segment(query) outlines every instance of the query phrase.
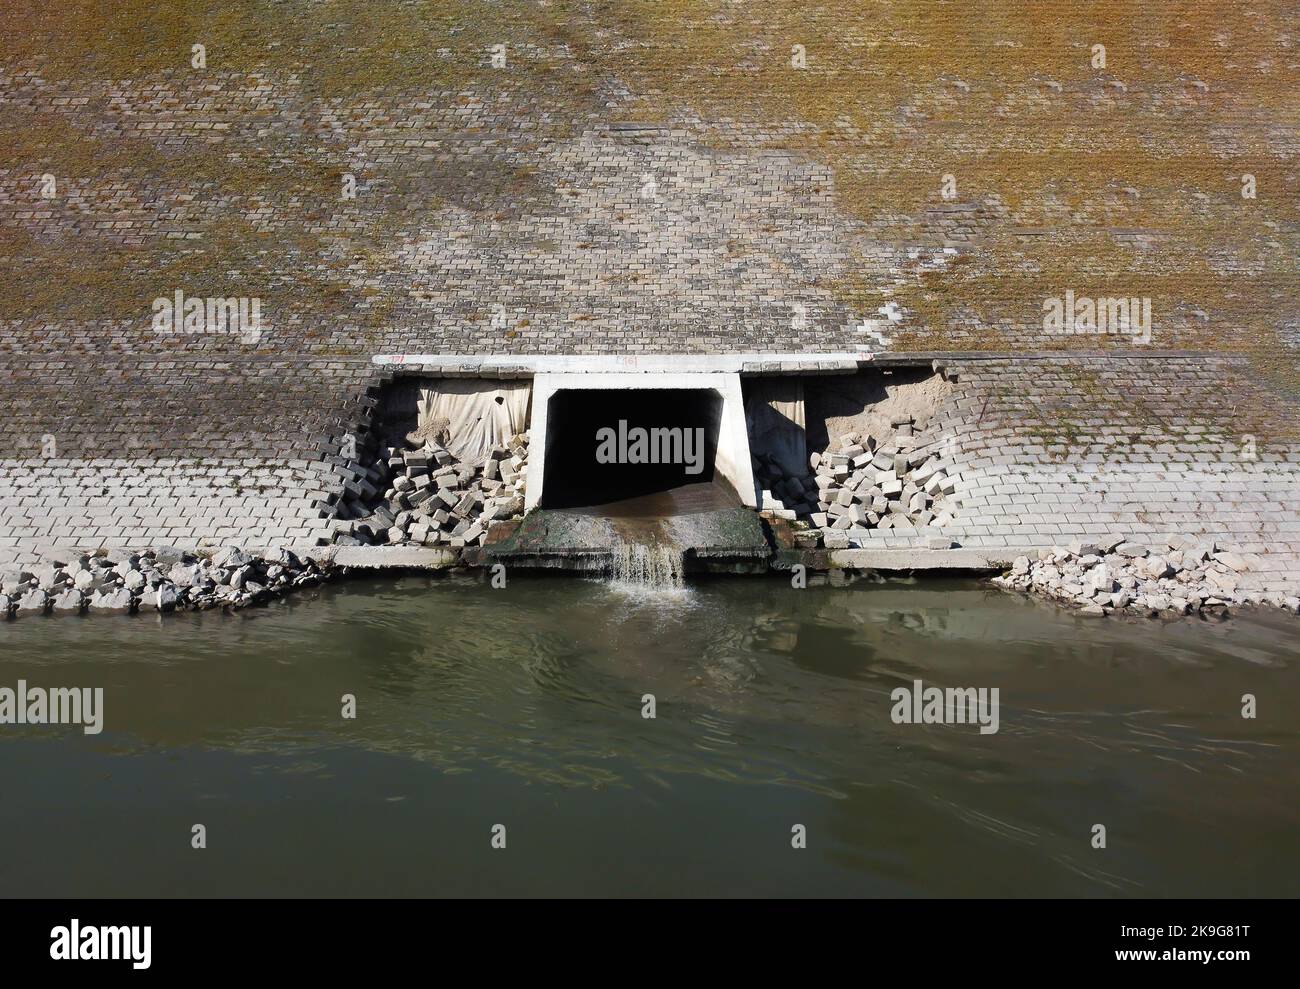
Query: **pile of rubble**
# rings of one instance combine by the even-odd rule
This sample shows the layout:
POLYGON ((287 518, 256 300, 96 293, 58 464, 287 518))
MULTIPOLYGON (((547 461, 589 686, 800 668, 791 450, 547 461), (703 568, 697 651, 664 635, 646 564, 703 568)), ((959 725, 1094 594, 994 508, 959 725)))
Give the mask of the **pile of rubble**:
POLYGON ((1230 551, 1204 538, 1175 536, 1156 552, 1139 543, 1115 538, 1100 542, 1073 541, 1067 548, 1040 552, 1038 559, 1016 558, 1009 573, 992 579, 1001 586, 1044 596, 1082 607, 1082 613, 1101 617, 1116 612, 1153 617, 1190 615, 1244 603, 1271 603, 1300 614, 1300 598, 1260 594, 1242 588, 1243 574, 1259 563, 1255 557, 1230 551))
POLYGON ((462 463, 440 443, 428 439, 419 449, 385 448, 381 456, 356 483, 348 482, 348 496, 335 510, 341 522, 336 524, 335 544, 366 545, 375 544, 441 546, 456 548, 481 545, 493 522, 518 518, 523 515, 528 453, 528 436, 520 433, 503 446, 494 447, 481 465, 462 463))
POLYGON ((0 574, 0 619, 44 614, 125 613, 141 611, 205 610, 218 607, 240 608, 265 601, 297 588, 316 586, 331 573, 328 567, 281 549, 253 555, 237 548, 222 549, 209 558, 166 547, 138 552, 123 552, 106 556, 78 554, 68 562, 53 562, 30 567, 12 567, 0 574))
POLYGON ((839 445, 809 457, 813 476, 791 477, 770 455, 754 459, 755 475, 763 487, 761 508, 783 518, 804 520, 821 532, 827 548, 843 548, 870 529, 892 529, 908 533, 929 527, 940 528, 953 524, 960 503, 956 497, 956 480, 945 468, 938 453, 938 440, 924 442, 914 434, 914 420, 909 417, 893 420, 891 436, 883 442, 869 435, 850 433, 841 438, 839 445))

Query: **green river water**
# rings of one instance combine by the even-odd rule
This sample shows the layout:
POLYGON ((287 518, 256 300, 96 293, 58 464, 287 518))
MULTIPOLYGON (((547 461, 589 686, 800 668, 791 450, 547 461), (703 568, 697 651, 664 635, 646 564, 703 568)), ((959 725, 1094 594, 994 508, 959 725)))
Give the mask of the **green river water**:
POLYGON ((589 578, 515 574, 498 590, 477 574, 351 580, 238 614, 21 619, 0 626, 0 685, 103 687, 104 731, 94 736, 70 726, 0 725, 0 891, 7 896, 865 895, 870 896, 1294 896, 1300 893, 1300 642, 1294 617, 1260 611, 1219 623, 1092 620, 963 580, 792 588, 784 578, 713 578, 680 591, 643 591, 589 578), (982 736, 976 726, 894 724, 890 692, 919 678, 927 685, 999 688, 999 732, 982 736), (1241 717, 1245 693, 1257 697, 1258 718, 1241 717), (341 717, 342 695, 356 696, 356 719, 341 717), (191 848, 193 824, 205 826, 207 848, 191 848), (1092 847, 1095 824, 1106 826, 1106 848, 1092 847), (492 848, 493 826, 504 825, 506 848, 492 848), (656 718, 642 717, 645 694, 655 695, 656 718), (791 847, 796 824, 806 829, 806 848, 791 847))

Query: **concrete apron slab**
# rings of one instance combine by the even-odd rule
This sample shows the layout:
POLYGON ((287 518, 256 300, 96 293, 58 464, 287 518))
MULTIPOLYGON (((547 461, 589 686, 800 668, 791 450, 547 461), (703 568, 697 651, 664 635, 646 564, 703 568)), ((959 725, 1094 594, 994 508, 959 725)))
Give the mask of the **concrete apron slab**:
MULTIPOLYGON (((814 572, 835 569, 889 573, 932 572, 1000 572, 1008 568, 1017 555, 1036 559, 1040 547, 1022 547, 1005 550, 953 549, 913 549, 783 550, 771 558, 754 558, 750 566, 737 566, 739 554, 729 548, 705 548, 694 553, 698 566, 689 569, 739 573, 786 569, 798 562, 814 572), (709 557, 718 557, 716 566, 710 564, 709 557)), ((543 550, 531 553, 531 547, 515 546, 511 540, 503 540, 504 545, 490 545, 469 554, 447 548, 379 547, 331 547, 325 555, 334 565, 351 569, 400 569, 445 570, 459 565, 486 566, 499 562, 514 566, 597 571, 606 568, 611 553, 607 547, 565 547, 563 552, 543 550)))
POLYGON ((559 509, 537 509, 520 521, 494 527, 482 551, 483 557, 513 566, 554 568, 608 572, 623 547, 635 544, 679 549, 686 572, 762 573, 768 569, 771 552, 761 519, 749 508, 733 505, 705 510, 639 515, 632 509, 620 516, 620 507, 640 504, 635 500, 604 506, 610 511, 567 511, 559 509))
POLYGON ((1021 556, 1037 559, 1039 548, 1020 547, 1013 549, 994 550, 980 549, 850 549, 825 551, 831 567, 838 569, 888 571, 928 571, 932 570, 999 571, 1009 568, 1016 557, 1021 556))
POLYGON ((406 569, 437 570, 448 569, 461 563, 459 551, 444 547, 417 547, 344 546, 333 548, 329 559, 334 566, 355 569, 406 569))

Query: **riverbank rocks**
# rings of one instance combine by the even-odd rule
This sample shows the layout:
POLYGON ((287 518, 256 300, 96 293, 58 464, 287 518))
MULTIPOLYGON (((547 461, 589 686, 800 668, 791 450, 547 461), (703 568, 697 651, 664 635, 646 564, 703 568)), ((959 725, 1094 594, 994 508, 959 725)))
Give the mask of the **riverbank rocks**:
POLYGON ((1000 586, 1057 600, 1081 608, 1080 614, 1100 617, 1119 612, 1146 617, 1171 617, 1222 612, 1230 606, 1242 604, 1272 604, 1300 614, 1300 600, 1277 595, 1270 597, 1242 589, 1244 575, 1259 563, 1258 557, 1230 551, 1211 540, 1193 536, 1176 536, 1157 546, 1134 540, 1074 541, 1066 547, 1040 552, 1035 560, 1024 555, 1014 560, 1008 572, 992 580, 1000 586))
POLYGON ((33 587, 25 593, 18 599, 16 613, 20 616, 45 614, 49 608, 50 600, 46 591, 38 587, 33 587))
POLYGON ((134 599, 130 592, 122 586, 109 590, 102 590, 95 593, 90 600, 90 610, 97 613, 128 613, 134 610, 134 599))
POLYGON ((85 602, 83 592, 73 587, 60 593, 54 600, 52 604, 53 611, 79 613, 83 610, 85 602))
POLYGON ((53 562, 33 569, 7 572, 2 576, 6 590, 0 597, 0 620, 51 614, 122 614, 144 610, 165 613, 181 610, 204 610, 216 607, 240 608, 267 600, 297 588, 316 586, 330 575, 330 569, 312 560, 302 560, 286 549, 273 550, 261 556, 236 548, 221 549, 209 558, 167 547, 117 556, 79 555, 67 562, 53 562))
POLYGON ((493 523, 523 517, 529 446, 528 434, 518 434, 507 443, 492 448, 481 465, 460 462, 449 450, 430 439, 417 449, 385 448, 376 462, 367 469, 366 480, 373 494, 366 498, 362 492, 340 504, 334 542, 341 545, 445 546, 456 549, 482 544, 493 523))
POLYGON ((912 418, 898 418, 886 438, 850 432, 824 452, 810 455, 810 474, 792 476, 773 456, 763 454, 753 459, 753 470, 762 490, 760 509, 779 518, 804 521, 819 532, 825 548, 848 548, 872 529, 914 532, 952 525, 960 508, 955 471, 940 457, 940 442, 915 435, 912 418))

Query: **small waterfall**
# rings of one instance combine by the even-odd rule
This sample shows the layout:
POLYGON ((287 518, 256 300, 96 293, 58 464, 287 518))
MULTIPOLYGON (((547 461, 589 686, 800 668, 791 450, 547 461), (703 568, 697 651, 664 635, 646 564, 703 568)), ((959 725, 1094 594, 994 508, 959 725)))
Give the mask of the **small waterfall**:
POLYGON ((627 542, 616 545, 613 555, 613 578, 617 582, 645 589, 673 589, 683 587, 683 556, 680 547, 627 542))

